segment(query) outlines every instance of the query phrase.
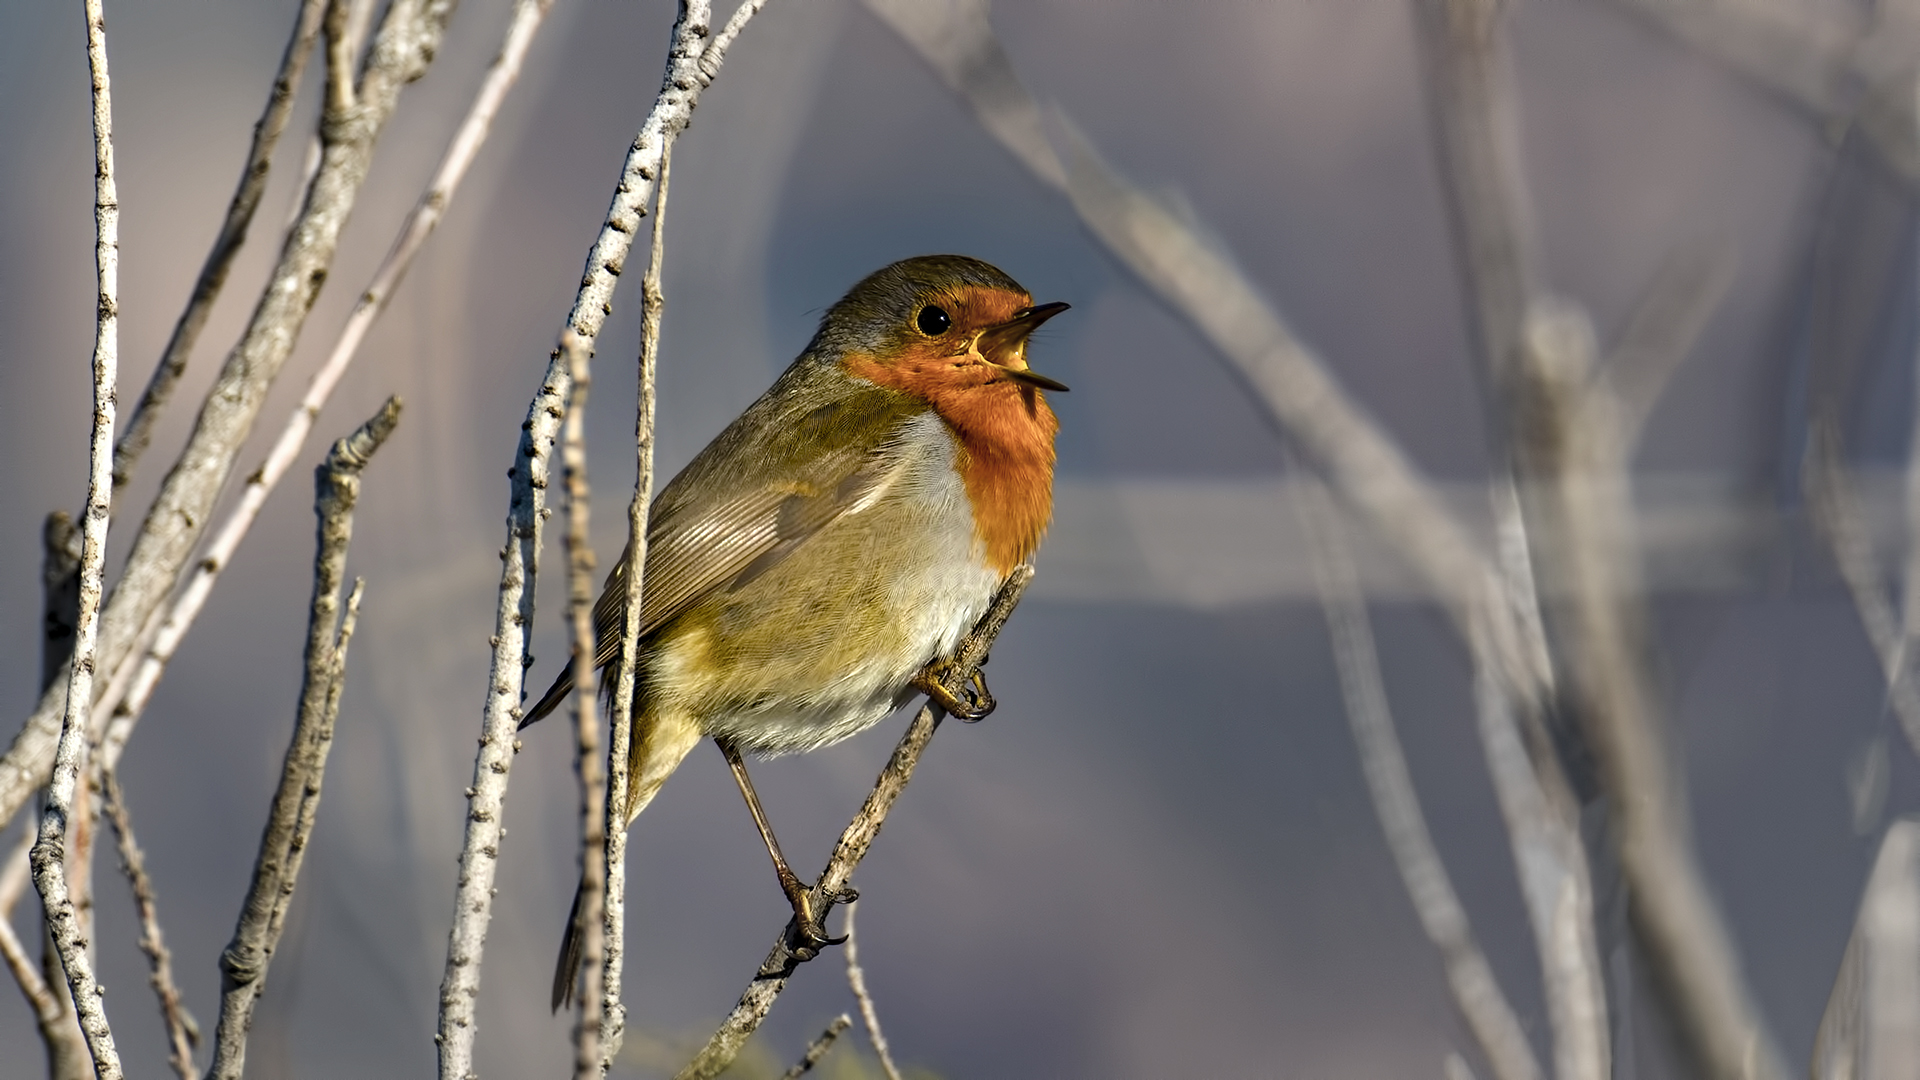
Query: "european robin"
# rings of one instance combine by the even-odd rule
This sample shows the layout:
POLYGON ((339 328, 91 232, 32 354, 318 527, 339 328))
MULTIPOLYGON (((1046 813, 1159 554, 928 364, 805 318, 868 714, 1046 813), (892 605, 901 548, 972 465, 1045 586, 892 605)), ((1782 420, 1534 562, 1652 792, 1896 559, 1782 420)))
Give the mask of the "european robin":
MULTIPOLYGON (((829 943, 804 887, 786 864, 745 771, 742 752, 769 756, 824 747, 869 728, 920 690, 958 717, 975 720, 992 706, 983 681, 958 700, 932 678, 1011 573, 1034 554, 1050 521, 1057 421, 1042 392, 1068 388, 1027 368, 1024 349, 1033 331, 1069 305, 1039 304, 1005 272, 977 259, 942 254, 899 261, 863 279, 827 311, 814 338, 774 384, 662 490, 651 506, 631 738, 629 824, 699 740, 713 738, 727 757, 793 907, 803 948, 829 943)), ((624 622, 624 558, 620 559, 595 607, 599 666, 615 663, 624 622)), ((577 972, 577 901, 552 988, 555 1008, 571 998, 577 972)), ((554 711, 574 686, 569 668, 526 716, 523 727, 554 711)))

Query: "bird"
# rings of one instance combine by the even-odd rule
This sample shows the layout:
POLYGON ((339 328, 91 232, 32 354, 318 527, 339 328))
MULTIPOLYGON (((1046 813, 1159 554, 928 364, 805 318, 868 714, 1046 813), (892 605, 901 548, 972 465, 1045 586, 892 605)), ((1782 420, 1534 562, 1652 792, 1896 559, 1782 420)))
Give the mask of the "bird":
MULTIPOLYGON (((773 756, 822 748, 866 730, 920 692, 959 719, 978 719, 994 706, 983 678, 954 695, 938 678, 955 649, 1014 570, 1032 559, 1050 523, 1058 421, 1045 396, 1069 388, 1028 368, 1025 349, 1033 332, 1070 305, 1039 303, 1005 271, 960 254, 899 260, 863 278, 826 311, 809 343, 766 392, 706 446, 653 500, 648 521, 624 821, 630 826, 696 744, 711 737, 723 752, 768 850, 807 956, 830 943, 807 890, 787 864, 746 772, 744 755, 773 756)), ((617 675, 627 592, 625 555, 615 563, 595 606, 596 666, 617 675)), ((553 1009, 570 1002, 577 979, 580 903, 577 892, 551 989, 553 1009)), ((520 722, 523 728, 554 711, 574 689, 570 665, 520 722)))

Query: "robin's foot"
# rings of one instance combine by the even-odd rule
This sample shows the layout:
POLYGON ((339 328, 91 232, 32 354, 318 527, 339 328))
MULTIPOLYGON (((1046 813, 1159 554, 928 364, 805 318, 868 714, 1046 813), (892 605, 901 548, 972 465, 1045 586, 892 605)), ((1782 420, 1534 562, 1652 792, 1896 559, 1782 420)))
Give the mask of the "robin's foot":
POLYGON ((793 910, 794 939, 793 952, 796 959, 803 961, 814 959, 825 946, 843 944, 848 938, 828 936, 824 926, 824 916, 833 904, 847 904, 858 898, 858 892, 847 887, 826 897, 826 903, 817 909, 810 891, 794 877, 782 875, 782 884, 793 910))
POLYGON ((995 709, 997 703, 988 689, 982 672, 976 669, 958 696, 945 687, 944 676, 951 666, 944 661, 931 665, 915 678, 913 685, 928 695, 930 700, 951 715, 967 723, 973 723, 983 719, 995 709))

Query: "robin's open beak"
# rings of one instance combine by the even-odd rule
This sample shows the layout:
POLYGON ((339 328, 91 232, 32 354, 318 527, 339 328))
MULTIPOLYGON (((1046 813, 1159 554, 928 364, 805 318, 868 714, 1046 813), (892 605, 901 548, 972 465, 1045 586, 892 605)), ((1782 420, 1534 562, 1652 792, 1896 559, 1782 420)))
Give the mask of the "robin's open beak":
POLYGON ((1065 392, 1069 389, 1066 385, 1030 370, 1025 365, 1024 346, 1027 339, 1039 326, 1054 316, 1069 309, 1070 304, 1055 302, 1023 309, 1008 321, 988 328, 980 333, 976 344, 981 356, 1010 380, 1041 389, 1065 392))

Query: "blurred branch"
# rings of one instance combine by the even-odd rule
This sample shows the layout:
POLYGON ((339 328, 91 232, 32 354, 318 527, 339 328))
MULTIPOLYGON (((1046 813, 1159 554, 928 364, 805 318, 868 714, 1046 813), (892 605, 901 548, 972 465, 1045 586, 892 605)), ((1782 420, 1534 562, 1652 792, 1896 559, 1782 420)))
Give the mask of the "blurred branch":
POLYGON ((1811 1072, 1814 1080, 1891 1080, 1912 1075, 1915 1063, 1920 1061, 1920 1002, 1920 821, 1909 818, 1894 822, 1884 835, 1830 999, 1817 1032, 1811 1072))
POLYGON ((1529 316, 1526 340, 1528 386, 1521 425, 1531 439, 1527 452, 1537 476, 1558 481, 1543 490, 1541 553, 1553 561, 1571 596, 1555 611, 1579 715, 1615 817, 1619 859, 1631 893, 1633 922, 1704 1076, 1783 1080, 1789 1074, 1747 986, 1737 952, 1714 904, 1693 848, 1685 804, 1683 775, 1671 758, 1646 660, 1646 615, 1634 539, 1636 523, 1629 493, 1627 458, 1614 400, 1604 381, 1596 379, 1592 330, 1583 313, 1571 307, 1543 305, 1529 316))
POLYGON ((850 1018, 843 1013, 833 1019, 818 1038, 808 1045, 802 1059, 783 1074, 782 1080, 799 1080, 819 1062, 831 1048, 839 1037, 851 1024, 850 1018))
POLYGON ((636 481, 629 507, 629 537, 623 557, 625 586, 621 643, 611 702, 607 787, 601 1033, 602 1052, 609 1063, 617 1054, 624 1038, 625 1008, 622 999, 624 943, 625 857, 628 817, 632 709, 637 668, 649 516, 653 485, 657 361, 664 298, 661 288, 664 248, 664 224, 671 173, 671 148, 663 149, 656 195, 648 268, 642 281, 642 325, 636 405, 636 481))
MULTIPOLYGON (((1501 4, 1494 0, 1414 0, 1416 40, 1431 92, 1434 144, 1485 381, 1496 449, 1503 462, 1495 487, 1494 511, 1508 611, 1537 662, 1552 671, 1534 565, 1545 537, 1526 512, 1511 476, 1538 468, 1525 409, 1528 315, 1546 296, 1521 143, 1519 111, 1501 4)), ((1505 823, 1536 944, 1553 1035, 1555 1074, 1561 1080, 1604 1080, 1611 1075, 1610 1030, 1587 851, 1579 833, 1580 807, 1565 777, 1560 751, 1546 723, 1548 700, 1517 694, 1490 670, 1498 662, 1477 632, 1469 639, 1475 650, 1481 741, 1505 823)))
POLYGON ((108 770, 99 773, 104 810, 116 833, 123 871, 130 883, 142 932, 139 945, 150 961, 150 984, 156 993, 169 1045, 169 1063, 182 1080, 198 1080, 192 1052, 199 1039, 198 1025, 186 1009, 172 974, 171 959, 159 923, 153 885, 145 869, 144 856, 135 838, 130 817, 116 771, 108 770))
POLYGON ((223 287, 234 260, 246 240, 250 224, 267 185, 273 151, 288 122, 306 64, 319 29, 326 0, 301 0, 290 36, 270 90, 264 110, 256 124, 248 155, 225 219, 153 373, 116 444, 112 474, 116 491, 124 489, 151 439, 152 429, 185 369, 197 339, 223 287))
MULTIPOLYGON (((119 666, 98 705, 96 729, 106 769, 114 769, 124 746, 171 659, 209 597, 218 576, 230 562, 275 486, 298 458, 315 421, 357 355, 369 329, 384 310, 412 262, 443 215, 491 129, 492 120, 518 76, 524 58, 552 0, 519 0, 499 51, 439 165, 367 286, 362 290, 328 358, 318 370, 263 463, 247 477, 238 501, 228 512, 169 607, 159 609, 136 639, 147 643, 144 649, 119 666)), ((349 35, 356 19, 347 18, 349 35)))
POLYGON ((1858 495, 1840 460, 1839 437, 1830 414, 1825 414, 1811 426, 1802 480, 1816 527, 1827 542, 1882 670, 1888 700, 1913 751, 1920 755, 1920 691, 1895 610, 1886 593, 1858 495))
POLYGON ((1854 125, 1865 133, 1892 170, 1910 185, 1920 185, 1920 139, 1916 139, 1915 79, 1911 54, 1887 59, 1871 48, 1848 5, 1813 5, 1796 2, 1759 4, 1736 0, 1691 0, 1685 4, 1666 0, 1617 0, 1621 5, 1706 56, 1832 128, 1854 125))
POLYGON ((901 1080, 901 1075, 891 1056, 890 1049, 881 1027, 875 1004, 866 984, 864 973, 858 961, 855 921, 857 901, 847 903, 845 919, 845 957, 848 983, 857 1000, 869 1037, 888 1080, 901 1080))
POLYGON ((36 834, 28 830, 0 870, 0 956, 22 992, 33 1014, 51 1063, 66 1059, 86 1060, 84 1041, 66 1006, 71 998, 56 994, 24 948, 12 925, 11 914, 28 878, 29 852, 36 834))
MULTIPOLYGON (((490 921, 509 771, 519 743, 514 734, 521 714, 522 685, 534 605, 533 580, 537 570, 550 457, 572 381, 561 349, 555 349, 539 391, 532 398, 511 472, 512 491, 483 725, 471 788, 453 920, 440 995, 437 1039, 441 1080, 463 1080, 472 1073, 477 998, 486 929, 490 921)), ((682 0, 659 93, 628 153, 606 219, 593 247, 565 327, 590 351, 611 305, 611 299, 669 144, 687 124, 702 91, 716 75, 727 47, 765 0, 747 0, 710 45, 710 0, 682 0)))
POLYGON ((576 765, 580 783, 581 875, 576 912, 579 954, 580 1012, 575 1035, 574 1077, 578 1080, 591 1080, 601 1075, 612 1054, 602 1054, 603 889, 606 872, 606 790, 598 744, 597 643, 594 622, 594 557, 590 533, 590 495, 584 425, 590 382, 590 351, 578 335, 569 331, 562 334, 562 352, 573 384, 564 424, 563 459, 568 511, 566 549, 568 557, 569 643, 576 692, 573 696, 577 746, 576 765))
POLYGON ((1346 539, 1325 488, 1307 479, 1297 503, 1321 585, 1321 597, 1347 713, 1375 812, 1421 926, 1441 955, 1453 997, 1498 1080, 1536 1080, 1544 1075, 1527 1037, 1475 939, 1471 925, 1428 830, 1391 715, 1363 595, 1346 552, 1346 539))
MULTIPOLYGON (((88 746, 88 715, 98 661, 106 538, 112 503, 112 453, 116 414, 118 330, 118 208, 113 140, 110 78, 105 43, 105 17, 101 0, 85 0, 95 174, 96 335, 92 352, 92 409, 88 492, 82 524, 77 613, 72 652, 45 803, 29 859, 47 926, 98 1080, 118 1080, 123 1074, 88 950, 91 920, 87 876, 93 813, 87 790, 78 788, 88 746), (69 871, 67 842, 70 829, 75 832, 75 869, 69 871), (73 818, 76 795, 80 801, 78 821, 73 818)), ((50 1058, 57 1063, 60 1047, 49 1039, 50 1058)), ((59 697, 55 686, 42 697, 59 697)))
MULTIPOLYGON (((137 646, 139 634, 177 582, 273 382, 291 352, 330 267, 340 236, 371 162, 374 144, 394 109, 405 84, 421 76, 437 50, 452 8, 452 0, 396 0, 386 11, 357 90, 357 108, 344 115, 328 110, 322 114, 323 162, 307 192, 301 215, 263 291, 245 332, 210 387, 185 448, 168 475, 130 547, 127 562, 100 617, 98 668, 113 672, 137 646)), ((45 780, 54 755, 63 696, 56 690, 45 695, 0 762, 0 822, 7 821, 45 780)))
POLYGON ((1672 375, 1689 354, 1732 283, 1738 260, 1729 244, 1712 243, 1683 248, 1665 260, 1631 314, 1629 323, 1600 369, 1618 401, 1620 441, 1629 450, 1637 444, 1646 423, 1672 375))
POLYGON ((209 1080, 240 1080, 251 1019, 284 924, 318 812, 326 766, 339 709, 348 646, 355 628, 364 582, 356 580, 340 616, 340 594, 363 468, 396 426, 402 403, 391 396, 379 412, 334 446, 316 472, 317 537, 303 683, 296 720, 249 887, 232 939, 221 955, 222 999, 209 1080))
POLYGON ((1043 182, 1064 189, 1088 232, 1168 307, 1189 321, 1226 361, 1255 404, 1311 457, 1341 497, 1358 508, 1428 582, 1467 636, 1483 616, 1507 677, 1536 696, 1550 681, 1502 606, 1498 575, 1460 523, 1388 435, 1345 394, 1322 361, 1294 336, 1279 314, 1228 256, 1175 213, 1122 178, 1062 113, 1055 113, 1060 154, 1046 141, 1039 108, 1022 86, 987 21, 985 0, 937 0, 911 5, 898 0, 867 0, 869 8, 901 36, 971 106, 986 128, 1043 182))
MULTIPOLYGON (((815 910, 823 921, 833 905, 846 899, 848 881, 876 838, 892 806, 910 780, 921 756, 945 714, 929 702, 918 711, 858 812, 843 831, 830 860, 810 892, 815 910)), ((812 950, 796 948, 798 923, 790 920, 735 1006, 696 1057, 676 1075, 675 1080, 709 1080, 725 1070, 770 1010, 798 964, 812 958, 812 950)), ((1033 567, 1024 564, 1014 569, 987 611, 961 643, 941 677, 948 690, 959 693, 978 668, 1033 577, 1033 567)))

